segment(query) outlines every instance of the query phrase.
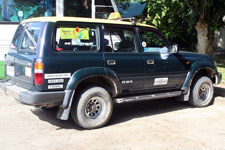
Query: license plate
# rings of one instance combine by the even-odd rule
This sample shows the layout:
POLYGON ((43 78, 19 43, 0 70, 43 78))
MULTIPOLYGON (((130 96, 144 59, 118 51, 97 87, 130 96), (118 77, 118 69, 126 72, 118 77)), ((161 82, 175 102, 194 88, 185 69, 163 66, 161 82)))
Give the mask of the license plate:
POLYGON ((15 76, 15 72, 14 69, 15 71, 14 66, 7 66, 6 70, 7 69, 6 71, 8 76, 10 76, 14 77, 15 76))
POLYGON ((33 77, 32 76, 31 68, 29 67, 25 67, 25 76, 29 77, 33 77))

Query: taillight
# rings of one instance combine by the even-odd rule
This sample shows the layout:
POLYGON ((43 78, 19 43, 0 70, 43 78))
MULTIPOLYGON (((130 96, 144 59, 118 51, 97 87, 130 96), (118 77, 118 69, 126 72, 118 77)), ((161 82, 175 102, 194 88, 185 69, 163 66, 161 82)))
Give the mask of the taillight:
POLYGON ((35 62, 34 72, 34 76, 35 84, 38 85, 43 85, 43 63, 37 62, 35 62))

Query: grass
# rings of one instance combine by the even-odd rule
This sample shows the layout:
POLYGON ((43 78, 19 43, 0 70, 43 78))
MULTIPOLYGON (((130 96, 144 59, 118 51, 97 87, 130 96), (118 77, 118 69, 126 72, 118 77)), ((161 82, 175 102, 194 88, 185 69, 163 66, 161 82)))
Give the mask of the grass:
POLYGON ((224 85, 225 81, 225 59, 223 57, 217 56, 213 58, 217 59, 216 60, 217 64, 217 68, 220 73, 222 73, 222 79, 221 83, 223 83, 224 85))
POLYGON ((225 83, 225 63, 218 63, 217 66, 218 71, 221 73, 222 73, 222 79, 221 83, 225 83))
POLYGON ((5 72, 5 66, 4 61, 0 61, 0 79, 5 79, 5 74, 4 76, 5 72))

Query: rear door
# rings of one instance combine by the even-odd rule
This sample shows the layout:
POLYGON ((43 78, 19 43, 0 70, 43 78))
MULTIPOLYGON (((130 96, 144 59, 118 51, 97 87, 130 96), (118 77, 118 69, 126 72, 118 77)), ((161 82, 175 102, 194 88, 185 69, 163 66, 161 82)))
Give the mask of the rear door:
POLYGON ((24 28, 24 24, 20 24, 17 29, 15 33, 12 41, 8 51, 7 56, 5 60, 6 70, 6 74, 9 78, 14 79, 15 75, 15 67, 14 69, 15 62, 15 58, 17 55, 17 50, 18 50, 20 45, 19 45, 23 34, 24 28))
POLYGON ((25 88, 30 89, 33 85, 33 69, 34 63, 36 56, 36 52, 37 50, 40 33, 42 26, 43 23, 35 22, 33 23, 28 23, 20 25, 17 30, 14 37, 8 54, 6 60, 6 70, 7 76, 8 76, 17 84, 25 88))
POLYGON ((144 76, 144 63, 143 56, 138 50, 137 38, 135 34, 134 30, 132 26, 125 26, 105 25, 104 28, 104 45, 105 43, 104 50, 105 50, 104 55, 105 67, 110 69, 115 72, 120 81, 121 85, 122 92, 125 93, 134 92, 143 90, 144 76))
MULTIPOLYGON (((41 86, 42 90, 62 90, 66 89, 68 81, 70 80, 70 78, 76 71, 84 69, 93 69, 93 76, 98 73, 99 68, 104 68, 103 55, 100 49, 100 39, 99 24, 90 23, 68 22, 57 22, 55 26, 53 40, 54 46, 48 46, 44 49, 43 53, 44 57, 44 85, 41 86)), ((48 43, 51 43, 51 40, 49 38, 45 38, 48 43)))

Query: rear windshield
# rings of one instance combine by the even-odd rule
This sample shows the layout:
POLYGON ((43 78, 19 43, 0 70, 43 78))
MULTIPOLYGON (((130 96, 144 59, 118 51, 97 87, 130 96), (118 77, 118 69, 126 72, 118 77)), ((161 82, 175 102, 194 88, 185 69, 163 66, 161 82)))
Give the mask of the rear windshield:
POLYGON ((32 52, 32 53, 36 52, 37 45, 39 38, 40 31, 42 26, 42 23, 36 22, 32 22, 34 23, 28 23, 19 25, 19 26, 16 32, 12 41, 12 43, 10 47, 13 48, 17 49, 21 52, 32 52))

